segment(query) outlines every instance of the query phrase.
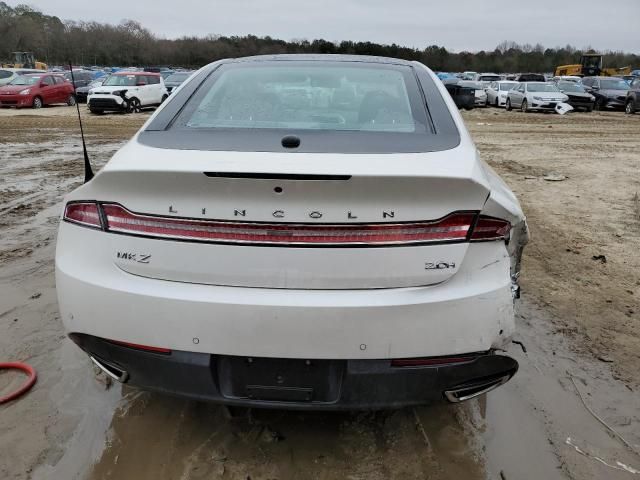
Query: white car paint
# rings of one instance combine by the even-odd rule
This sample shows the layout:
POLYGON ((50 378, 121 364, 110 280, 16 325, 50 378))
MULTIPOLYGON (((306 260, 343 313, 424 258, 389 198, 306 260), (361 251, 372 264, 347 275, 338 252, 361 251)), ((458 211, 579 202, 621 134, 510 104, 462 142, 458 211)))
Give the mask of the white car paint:
POLYGON ((506 104, 507 95, 509 90, 518 84, 518 82, 512 81, 498 81, 496 82, 491 82, 486 90, 487 96, 487 101, 488 105, 493 106, 500 107, 504 107, 506 104))
MULTIPOLYGON (((520 254, 528 238, 525 217, 512 191, 480 158, 456 105, 434 73, 419 63, 412 64, 431 76, 460 133, 460 144, 446 151, 420 153, 358 154, 174 150, 149 147, 138 142, 139 133, 110 160, 94 179, 66 196, 65 202, 90 199, 118 202, 132 211, 165 216, 236 220, 235 211, 245 210, 253 222, 273 222, 275 211, 286 212, 288 222, 310 223, 310 212, 322 210, 322 222, 404 222, 440 218, 456 210, 480 209, 482 214, 507 220, 512 224, 509 241, 375 248, 304 248, 200 244, 112 234, 63 221, 60 225, 56 255, 56 282, 62 320, 67 331, 185 351, 259 357, 338 359, 372 359, 446 355, 485 351, 506 346, 515 330, 512 288, 519 271, 520 254), (341 175, 352 175, 350 182, 299 182, 291 180, 210 179, 201 173, 206 171, 341 175), (122 251, 152 257, 148 264, 118 256, 122 251), (425 263, 446 261, 454 266, 445 270, 426 270, 425 263), (281 186, 287 195, 273 195, 274 186, 281 186), (393 220, 384 220, 383 211, 393 210, 393 220)), ((175 93, 148 121, 146 126, 177 97, 175 93)), ((177 92, 198 76, 194 74, 177 92)))

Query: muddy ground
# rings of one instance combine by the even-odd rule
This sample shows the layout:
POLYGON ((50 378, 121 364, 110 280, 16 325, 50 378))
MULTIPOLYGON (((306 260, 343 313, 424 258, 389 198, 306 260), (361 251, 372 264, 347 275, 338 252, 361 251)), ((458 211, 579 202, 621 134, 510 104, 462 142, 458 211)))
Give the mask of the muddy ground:
MULTIPOLYGON (((55 300, 53 261, 56 226, 63 195, 81 182, 81 151, 72 108, 59 107, 33 111, 0 110, 0 360, 26 360, 38 369, 39 382, 24 399, 0 407, 0 479, 309 479, 623 479, 640 477, 640 205, 640 117, 608 112, 562 116, 481 109, 463 114, 482 155, 517 193, 529 218, 533 239, 525 254, 517 338, 527 346, 527 353, 515 345, 509 351, 522 365, 514 380, 485 398, 460 405, 445 405, 376 413, 322 414, 252 411, 230 420, 218 406, 146 393, 108 383, 93 370, 88 360, 63 334, 55 300)), ((148 114, 86 116, 90 155, 98 167, 142 124, 148 114)), ((0 396, 20 381, 18 374, 0 373, 0 396)))

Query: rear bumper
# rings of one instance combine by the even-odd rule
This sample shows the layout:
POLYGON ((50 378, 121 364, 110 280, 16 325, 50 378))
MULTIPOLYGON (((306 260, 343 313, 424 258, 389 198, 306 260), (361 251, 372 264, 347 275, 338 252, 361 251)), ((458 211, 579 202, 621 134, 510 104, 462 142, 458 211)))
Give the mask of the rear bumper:
POLYGON ((463 354, 501 348, 508 343, 515 329, 509 255, 504 244, 492 242, 470 244, 458 272, 448 280, 438 284, 420 287, 350 290, 315 290, 218 286, 153 279, 127 273, 116 265, 119 237, 66 223, 60 226, 56 256, 56 284, 61 315, 66 331, 140 344, 161 346, 175 350, 238 356, 282 358, 347 359, 401 358, 463 354))
POLYGON ((154 353, 120 345, 89 335, 71 334, 71 338, 104 370, 113 375, 122 377, 126 383, 145 389, 199 400, 251 407, 320 410, 376 409, 391 408, 445 401, 459 402, 480 395, 508 381, 517 371, 518 363, 510 357, 485 353, 469 356, 466 362, 414 367, 393 367, 390 360, 338 360, 270 359, 214 355, 198 352, 174 351, 170 353, 154 353))

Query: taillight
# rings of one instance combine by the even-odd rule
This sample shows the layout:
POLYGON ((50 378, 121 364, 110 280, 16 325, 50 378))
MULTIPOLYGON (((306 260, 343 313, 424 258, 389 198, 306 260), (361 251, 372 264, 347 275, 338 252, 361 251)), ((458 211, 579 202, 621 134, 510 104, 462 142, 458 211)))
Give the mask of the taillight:
POLYGON ((68 221, 86 226, 97 228, 103 228, 97 203, 89 202, 73 202, 67 204, 64 213, 64 219, 68 221))
POLYGON ((117 204, 83 201, 68 203, 65 209, 64 219, 77 224, 95 228, 102 228, 110 232, 149 237, 182 240, 244 244, 319 245, 335 246, 354 245, 388 246, 450 242, 500 240, 509 239, 510 223, 504 220, 468 212, 453 213, 439 220, 404 223, 314 225, 310 224, 262 223, 236 222, 167 217, 134 213, 117 204), (103 226, 101 208, 105 221, 103 226))
POLYGON ((396 224, 380 224, 358 225, 343 224, 327 225, 228 222, 158 217, 132 213, 120 205, 110 204, 102 204, 107 221, 107 230, 113 232, 183 240, 205 241, 246 244, 327 245, 348 245, 352 244, 375 245, 413 244, 439 242, 465 241, 475 218, 474 213, 455 213, 437 221, 396 224))
POLYGON ((509 221, 481 215, 473 230, 471 237, 471 241, 500 240, 508 240, 511 226, 509 221))

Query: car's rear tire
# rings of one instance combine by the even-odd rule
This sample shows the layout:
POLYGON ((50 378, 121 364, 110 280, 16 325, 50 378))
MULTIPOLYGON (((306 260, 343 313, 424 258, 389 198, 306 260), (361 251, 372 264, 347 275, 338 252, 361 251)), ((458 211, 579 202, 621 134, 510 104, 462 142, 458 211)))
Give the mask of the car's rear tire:
POLYGON ((636 110, 634 104, 633 100, 628 100, 625 107, 625 113, 630 115, 635 113, 636 110))
POLYGON ((511 102, 509 98, 507 98, 506 103, 506 107, 505 107, 507 111, 511 111, 512 109, 511 102))
POLYGON ((43 107, 43 102, 41 98, 42 97, 35 96, 32 103, 32 107, 35 109, 39 109, 43 107))
POLYGON ((161 100, 161 104, 163 103, 167 100, 168 96, 169 95, 163 95, 162 99, 161 100))
POLYGON ((141 105, 139 100, 136 98, 131 98, 128 104, 126 109, 127 113, 140 113, 141 109, 141 105))
POLYGON ((497 108, 499 108, 499 99, 500 98, 496 97, 494 105, 497 108))
POLYGON ((76 99, 75 95, 71 94, 68 98, 66 102, 68 106, 75 106, 76 104, 76 99))
POLYGON ((528 103, 526 99, 523 99, 520 108, 523 113, 525 113, 529 111, 528 108, 528 103))

